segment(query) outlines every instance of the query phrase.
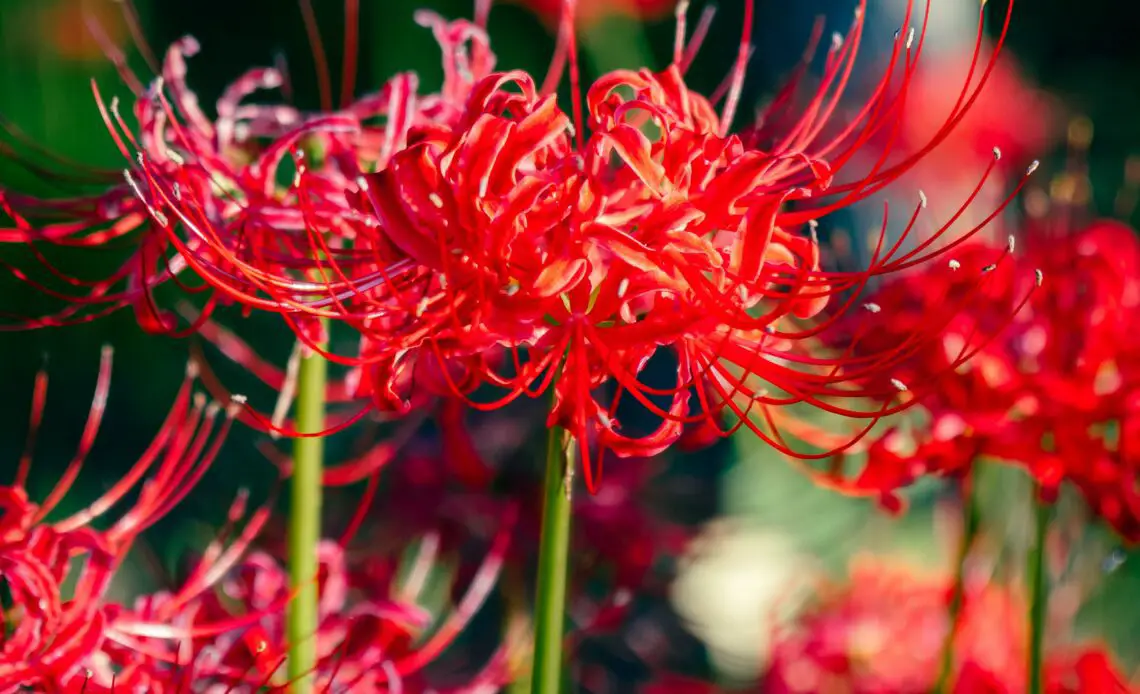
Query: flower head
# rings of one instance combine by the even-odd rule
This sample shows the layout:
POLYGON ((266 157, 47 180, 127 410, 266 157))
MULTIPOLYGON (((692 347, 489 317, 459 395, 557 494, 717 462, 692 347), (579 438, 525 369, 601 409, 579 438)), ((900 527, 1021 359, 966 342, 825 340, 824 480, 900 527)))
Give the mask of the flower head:
MULTIPOLYGON (((555 396, 549 424, 565 426, 582 444, 586 485, 595 490, 598 478, 592 444, 621 456, 652 455, 676 441, 686 425, 732 417, 765 438, 780 450, 793 451, 758 418, 802 402, 872 421, 905 405, 895 404, 864 411, 833 403, 907 389, 855 389, 850 384, 868 373, 890 374, 899 358, 891 352, 860 357, 807 355, 807 347, 847 306, 834 300, 880 275, 910 267, 942 254, 927 247, 896 257, 897 247, 875 255, 874 267, 855 273, 824 272, 814 231, 816 219, 860 201, 901 175, 918 157, 878 165, 862 176, 849 174, 851 157, 867 136, 896 125, 922 35, 896 44, 896 59, 905 55, 901 87, 894 89, 894 66, 860 115, 827 139, 823 135, 849 70, 863 25, 858 12, 849 44, 839 43, 829 55, 824 83, 807 112, 765 150, 727 133, 744 70, 738 63, 723 112, 684 85, 685 46, 678 44, 674 63, 661 73, 621 71, 605 75, 587 90, 579 119, 565 113, 523 73, 492 74, 475 86, 464 115, 449 129, 434 128, 360 185, 378 227, 406 257, 399 282, 386 285, 391 316, 366 327, 378 344, 373 373, 389 379, 384 394, 413 391, 422 360, 432 360, 448 386, 474 407, 488 408, 550 388, 555 396), (658 428, 644 434, 627 431, 615 417, 621 399, 634 399, 661 419, 658 428), (653 387, 639 378, 651 356, 667 352, 676 363, 676 382, 653 387), (489 385, 500 395, 478 399, 489 385)), ((961 115, 957 107, 926 147, 946 137, 961 115)), ((961 99, 968 104, 977 95, 971 86, 961 99)))
MULTIPOLYGON (((319 624, 313 637, 317 650, 316 678, 318 686, 382 692, 426 691, 435 679, 435 691, 459 693, 491 692, 514 677, 512 660, 519 635, 514 627, 486 662, 467 664, 461 677, 456 674, 431 677, 423 671, 444 653, 475 616, 495 586, 513 520, 505 517, 485 556, 449 610, 450 594, 440 595, 435 582, 449 570, 436 534, 426 535, 413 545, 410 563, 379 551, 360 556, 331 541, 319 545, 319 624)), ((118 636, 87 660, 92 686, 146 687, 148 691, 183 691, 183 684, 192 680, 196 686, 286 691, 285 665, 288 651, 285 629, 285 610, 292 593, 284 566, 274 555, 262 550, 239 556, 248 540, 218 555, 219 547, 210 547, 177 590, 140 597, 133 606, 120 608, 115 614, 118 636)))
POLYGON ((190 369, 164 425, 132 468, 93 503, 66 518, 48 521, 48 517, 71 488, 96 437, 106 404, 111 374, 111 351, 105 348, 89 417, 77 452, 46 499, 37 505, 30 500, 25 487, 32 459, 32 449, 45 406, 48 373, 42 370, 37 376, 28 449, 16 468, 16 482, 0 488, 0 571, 13 601, 5 617, 10 630, 0 643, 0 689, 84 681, 89 677, 85 663, 108 642, 118 638, 121 624, 106 591, 137 536, 161 518, 193 488, 216 457, 228 431, 233 411, 219 423, 220 408, 192 394, 193 373, 190 369), (135 500, 107 529, 97 530, 90 524, 124 499, 149 473, 135 500))
POLYGON ((883 312, 860 325, 866 345, 897 344, 909 331, 909 325, 950 302, 968 301, 969 310, 957 311, 946 327, 940 343, 912 352, 897 372, 901 378, 919 381, 951 372, 923 402, 928 420, 913 429, 916 439, 910 443, 902 430, 890 430, 869 447, 867 464, 856 480, 839 486, 855 491, 882 494, 891 506, 897 504, 894 493, 924 474, 965 475, 976 458, 985 456, 1022 465, 1035 479, 1045 499, 1055 498, 1059 485, 1068 480, 1081 489, 1092 507, 1128 539, 1140 538, 1140 498, 1134 492, 1135 463, 1126 432, 1132 418, 1137 355, 1135 309, 1140 299, 1136 273, 1140 263, 1140 246, 1132 229, 1111 221, 1098 221, 1073 233, 1056 234, 1037 222, 1026 226, 1027 248, 1004 267, 989 269, 990 259, 1000 250, 980 244, 957 251, 955 267, 936 267, 885 286, 874 298, 883 312), (977 351, 966 366, 955 367, 974 334, 996 331, 1006 325, 1000 337, 977 351), (1011 310, 1039 278, 1044 279, 1020 312, 1011 310))
MULTIPOLYGON (((937 681, 942 651, 951 626, 948 610, 950 578, 936 575, 921 575, 906 567, 864 560, 853 564, 848 583, 826 592, 789 627, 779 631, 762 691, 781 693, 841 690, 879 694, 917 694, 931 691, 937 681)), ((996 586, 967 583, 965 606, 954 633, 953 692, 1024 692, 1026 639, 1023 624, 1023 606, 1018 597, 996 586)), ((1057 693, 1131 692, 1105 652, 1098 646, 1084 646, 1051 652, 1046 659, 1046 692, 1057 693)))

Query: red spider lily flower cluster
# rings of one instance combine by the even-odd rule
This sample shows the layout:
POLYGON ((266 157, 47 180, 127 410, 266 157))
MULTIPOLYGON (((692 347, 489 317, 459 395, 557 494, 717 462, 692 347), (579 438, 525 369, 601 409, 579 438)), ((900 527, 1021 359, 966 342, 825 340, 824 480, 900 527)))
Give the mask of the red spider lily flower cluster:
POLYGON ((1117 222, 1098 221, 1075 233, 1054 233, 1042 222, 1027 225, 1025 254, 1003 267, 990 267, 995 250, 980 244, 960 249, 951 265, 935 268, 888 285, 874 297, 878 320, 860 324, 867 344, 890 344, 905 337, 910 324, 971 293, 983 297, 948 323, 940 345, 915 352, 899 376, 918 380, 947 370, 972 335, 1009 322, 1000 339, 991 342, 923 402, 929 420, 910 429, 914 440, 909 442, 905 426, 893 429, 870 445, 866 466, 857 478, 839 486, 858 493, 881 494, 889 506, 898 507, 896 492, 924 474, 967 475, 974 460, 983 456, 1019 464, 1033 476, 1045 501, 1055 498, 1060 484, 1067 480, 1079 488, 1094 510, 1128 540, 1140 540, 1140 495, 1136 490, 1136 389, 1140 352, 1136 339, 1140 299, 1140 245, 1133 230, 1117 222), (1009 309, 1027 281, 1021 272, 1033 267, 1051 278, 1015 316, 1009 309))
MULTIPOLYGON (((753 12, 748 0, 739 58, 723 90, 709 100, 689 89, 682 78, 694 51, 680 13, 673 62, 663 71, 618 71, 599 78, 579 100, 573 2, 564 4, 559 56, 568 59, 575 97, 568 115, 551 94, 561 69, 542 85, 523 72, 496 73, 483 28, 487 3, 480 3, 475 24, 420 14, 444 49, 445 80, 439 94, 419 95, 414 74, 397 75, 377 93, 317 114, 244 102, 254 90, 281 85, 279 72, 253 70, 225 92, 211 121, 186 85, 186 59, 198 46, 186 38, 167 51, 160 79, 145 89, 124 69, 136 92, 134 135, 116 105, 98 101, 117 144, 131 163, 123 183, 96 197, 44 201, 6 192, 0 198, 14 225, 0 239, 27 244, 56 281, 87 290, 69 296, 11 268, 19 276, 73 303, 55 315, 16 323, 22 328, 84 320, 129 304, 150 331, 179 331, 172 316, 154 300, 157 286, 174 283, 208 298, 188 329, 196 329, 222 302, 279 313, 309 348, 359 370, 356 393, 382 410, 408 411, 413 393, 441 391, 486 410, 525 396, 554 395, 548 424, 565 427, 579 443, 586 486, 596 491, 605 450, 623 457, 654 455, 674 443, 691 424, 719 437, 746 426, 781 451, 795 455, 775 424, 801 403, 868 422, 848 447, 882 417, 907 407, 914 399, 894 373, 905 349, 820 351, 818 338, 855 305, 853 296, 871 279, 931 261, 982 227, 967 230, 943 248, 934 248, 951 223, 910 252, 880 243, 868 268, 853 272, 824 271, 814 230, 820 219, 865 200, 899 178, 946 138, 965 116, 993 72, 1009 20, 1008 13, 990 58, 984 61, 980 28, 973 63, 958 98, 927 141, 905 153, 894 153, 925 37, 926 13, 909 8, 895 42, 888 67, 866 102, 843 121, 837 115, 862 40, 864 8, 860 2, 849 34, 831 42, 818 88, 800 104, 790 88, 746 137, 730 134, 743 84, 753 12), (138 250, 111 278, 91 284, 63 275, 38 252, 41 244, 95 246, 131 234, 138 250), (349 357, 323 351, 317 318, 331 318, 361 334, 360 353, 349 357), (659 417, 661 425, 647 433, 624 428, 615 416, 620 402, 631 398, 659 417), (675 383, 656 387, 640 378, 650 357, 667 353, 677 362, 675 383), (887 144, 868 171, 854 171, 853 163, 868 142, 885 137, 887 144), (180 278, 189 273, 202 280, 193 287, 180 278), (861 408, 869 397, 893 401, 861 408)), ((926 343, 938 332, 924 325, 906 338, 907 346, 926 343)), ((924 208, 916 200, 906 231, 912 231, 924 208)))
MULTIPOLYGON (((392 692, 431 690, 456 694, 495 691, 515 677, 519 633, 509 634, 490 659, 460 674, 437 674, 435 684, 424 670, 451 646, 494 589, 513 522, 508 516, 452 612, 438 614, 429 595, 429 579, 440 567, 439 535, 424 535, 409 566, 379 552, 357 557, 337 543, 325 542, 319 546, 320 622, 315 634, 318 656, 315 673, 317 686, 325 690, 392 692)), ((87 659, 89 684, 161 692, 226 686, 238 691, 287 691, 285 609, 291 595, 286 571, 276 557, 257 550, 238 560, 218 561, 211 547, 180 590, 139 597, 131 608, 122 608, 118 618, 130 622, 130 641, 118 642, 87 659)))
MULTIPOLYGON (((897 41, 893 66, 902 58, 902 75, 889 71, 875 96, 854 120, 829 139, 821 138, 847 79, 862 27, 861 7, 849 43, 837 42, 829 56, 825 79, 806 114, 768 150, 753 149, 726 131, 738 98, 742 67, 737 68, 722 115, 681 80, 687 58, 679 41, 673 64, 662 73, 620 71, 603 77, 588 89, 578 127, 522 72, 490 76, 473 90, 464 115, 453 127, 432 129, 393 157, 386 169, 361 180, 360 213, 370 213, 417 273, 404 273, 387 304, 398 320, 385 319, 372 368, 375 391, 398 409, 428 360, 437 380, 464 396, 488 385, 503 393, 491 401, 467 398, 472 407, 487 408, 553 387, 552 423, 566 427, 582 444, 586 485, 597 488, 588 443, 624 456, 656 454, 677 440, 686 424, 713 423, 730 414, 761 436, 790 453, 780 437, 752 419, 792 404, 807 403, 873 421, 902 405, 866 411, 835 406, 830 399, 899 393, 897 386, 871 392, 849 386, 855 373, 892 370, 893 353, 860 358, 805 356, 803 348, 833 320, 806 326, 839 294, 861 286, 868 278, 920 263, 939 253, 884 251, 864 273, 830 273, 820 270, 818 244, 810 232, 818 217, 861 201, 903 173, 918 157, 887 165, 885 155, 869 174, 843 185, 834 183, 863 141, 896 127, 922 34, 897 41), (624 431, 614 416, 621 398, 633 398, 663 420, 656 430, 642 436, 624 431), (656 389, 638 378, 651 355, 667 350, 677 361, 675 385, 656 389), (790 211, 787 202, 817 200, 790 211), (896 76, 904 86, 890 90, 896 76)), ((947 135, 977 92, 967 91, 928 147, 947 135)))
MULTIPOLYGON (((859 694, 918 694, 932 691, 937 680, 944 644, 951 627, 947 607, 950 583, 945 577, 917 575, 913 570, 875 561, 854 563, 848 584, 826 593, 793 624, 777 633, 762 691, 785 694, 844 690, 859 694)), ((954 634, 953 692, 1005 694, 1025 691, 1023 657, 1026 648, 1022 606, 1016 598, 996 586, 967 585, 965 607, 954 634)), ((1045 664, 1045 691, 1055 694, 1122 694, 1136 690, 1128 685, 1100 645, 1050 653, 1045 664)))
POLYGON ((126 474, 90 505, 61 520, 47 518, 70 491, 96 438, 103 416, 111 380, 111 351, 104 352, 89 416, 75 455, 45 500, 37 504, 30 500, 25 487, 31 469, 33 447, 46 403, 48 373, 41 371, 36 378, 28 448, 16 467, 16 481, 0 487, 0 574, 12 602, 4 606, 5 633, 0 643, 0 691, 10 691, 16 687, 77 686, 91 677, 86 664, 92 653, 128 641, 133 622, 106 599, 111 581, 138 535, 159 520, 195 486, 217 455, 232 421, 233 410, 221 417, 221 409, 193 392, 193 373, 190 369, 162 428, 126 474), (90 525, 136 491, 134 502, 106 529, 97 530, 90 525))

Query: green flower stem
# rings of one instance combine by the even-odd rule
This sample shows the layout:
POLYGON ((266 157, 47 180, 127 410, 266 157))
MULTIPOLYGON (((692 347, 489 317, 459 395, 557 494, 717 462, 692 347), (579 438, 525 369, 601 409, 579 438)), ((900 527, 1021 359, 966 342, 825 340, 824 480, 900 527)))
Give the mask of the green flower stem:
MULTIPOLYGON (((324 442, 322 437, 296 438, 294 442, 290 514, 288 520, 288 565, 291 588, 296 592, 287 609, 288 674, 293 694, 311 694, 316 666, 316 634, 318 627, 318 570, 317 549, 321 531, 322 477, 324 442)), ((312 354, 302 358, 297 377, 295 427, 299 433, 313 433, 324 429, 327 381, 327 361, 320 355, 312 354)), ((322 324, 323 331, 327 331, 327 323, 322 324)))
POLYGON ((964 605, 965 595, 965 570, 970 551, 979 532, 980 524, 977 496, 974 490, 977 480, 973 477, 968 477, 961 482, 961 494, 963 530, 961 542, 956 559, 955 575, 949 607, 949 629, 943 645, 940 671, 934 692, 946 694, 951 690, 954 660, 954 644, 964 605))
POLYGON ((535 610, 535 640, 531 681, 531 694, 558 694, 562 681, 562 663, 569 546, 571 523, 571 478, 568 472, 574 463, 575 450, 561 427, 553 427, 549 436, 544 484, 544 503, 540 538, 539 561, 535 610))
POLYGON ((1045 568, 1046 541, 1051 505, 1035 499, 1035 530, 1034 543, 1030 550, 1027 571, 1027 579, 1029 583, 1030 601, 1028 616, 1029 641, 1028 662, 1028 694, 1043 694, 1043 647, 1048 599, 1048 589, 1045 568))

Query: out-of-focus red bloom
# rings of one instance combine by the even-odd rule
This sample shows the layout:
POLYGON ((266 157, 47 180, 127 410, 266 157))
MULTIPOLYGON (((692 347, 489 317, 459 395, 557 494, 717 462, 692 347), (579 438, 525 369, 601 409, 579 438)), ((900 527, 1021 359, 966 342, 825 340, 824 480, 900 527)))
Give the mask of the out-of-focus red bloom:
MULTIPOLYGON (((855 694, 924 694, 933 690, 938 676, 944 644, 951 627, 948 609, 951 582, 948 577, 918 574, 909 568, 872 561, 854 563, 848 583, 823 593, 792 626, 779 630, 761 691, 773 694, 843 691, 855 694)), ((1024 656, 1026 648, 1023 606, 1018 598, 995 586, 967 585, 964 607, 954 639, 953 691, 963 694, 1016 694, 1025 690, 1024 656)), ((1100 648, 1081 648, 1046 656, 1046 691, 1056 694, 1094 694, 1132 691, 1117 672, 1108 657, 1100 648)))
MULTIPOLYGON (((853 564, 849 582, 823 594, 793 626, 778 634, 774 642, 763 691, 779 694, 814 691, 823 692, 838 688, 858 694, 917 694, 931 691, 937 677, 943 648, 950 626, 947 607, 950 585, 941 575, 923 576, 906 567, 864 561, 853 564)), ((955 644, 955 678, 969 668, 1003 683, 1015 682, 1023 668, 1024 636, 1022 632, 1023 611, 1017 601, 999 590, 976 586, 969 591, 955 644)), ((958 692, 981 691, 965 687, 959 680, 958 692)))
MULTIPOLYGON (((574 98, 568 113, 555 102, 558 68, 543 85, 523 72, 495 73, 485 34, 486 3, 478 4, 475 24, 419 15, 443 45, 445 77, 441 93, 420 97, 411 74, 396 77, 379 93, 312 116, 288 107, 244 104, 247 94, 282 82, 275 70, 252 71, 225 93, 211 122, 185 85, 185 59, 197 46, 188 38, 168 50, 160 81, 136 92, 137 135, 132 135, 113 105, 102 110, 130 166, 124 184, 97 198, 44 202, 6 192, 2 197, 15 223, 0 239, 28 244, 97 245, 129 233, 138 240, 138 252, 113 277, 95 284, 58 315, 19 324, 24 327, 80 320, 129 304, 149 330, 174 329, 152 292, 188 270, 204 280, 205 306, 190 328, 198 328, 218 303, 230 302, 283 315, 310 349, 320 350, 315 318, 331 318, 361 333, 360 353, 327 357, 360 369, 357 392, 385 411, 407 412, 415 395, 442 391, 480 409, 494 409, 520 397, 553 396, 548 425, 565 427, 579 443, 586 487, 596 491, 606 450, 622 457, 652 456, 673 444, 692 425, 721 436, 745 426, 784 453, 807 456, 792 449, 776 426, 792 406, 808 405, 868 423, 838 449, 853 445, 876 421, 914 402, 903 390, 931 388, 932 380, 907 384, 892 375, 903 359, 897 348, 874 354, 822 351, 819 338, 853 306, 851 296, 871 279, 940 258, 954 246, 878 247, 868 268, 848 273, 823 270, 814 230, 820 219, 865 200, 905 174, 954 130, 989 80, 1008 25, 1008 15, 993 49, 929 138, 905 154, 888 150, 866 171, 852 165, 869 141, 903 127, 926 25, 896 40, 888 66, 868 101, 843 121, 836 115, 863 36, 863 5, 858 6, 850 33, 828 49, 819 87, 799 104, 792 88, 763 116, 765 138, 729 134, 742 91, 753 13, 748 0, 739 56, 724 89, 706 99, 683 83, 697 41, 687 45, 682 13, 672 62, 664 71, 613 71, 578 95, 573 1, 564 5, 559 55, 569 59, 574 98), (632 431, 616 419, 620 401, 632 398, 661 420, 653 431, 632 431), (644 366, 659 352, 676 361, 674 383, 644 382, 644 366), (294 173, 288 185, 276 182, 291 159, 294 173)), ((929 343, 940 325, 915 325, 907 343, 929 343)), ((917 200, 906 228, 908 235, 923 214, 917 200)), ((993 159, 979 175, 983 183, 994 169, 993 159)))
MULTIPOLYGON (((664 17, 678 5, 677 0, 579 0, 576 9, 576 18, 583 24, 589 24, 610 16, 624 16, 643 20, 664 17)), ((516 3, 524 5, 549 22, 556 23, 560 16, 564 4, 563 0, 515 0, 516 3)))
POLYGON ((12 600, 3 617, 8 629, 0 642, 0 691, 9 691, 18 686, 49 687, 72 683, 76 688, 88 679, 85 664, 126 626, 106 597, 113 577, 138 535, 156 522, 192 490, 216 456, 231 424, 232 410, 219 423, 220 407, 192 394, 193 374, 190 370, 166 420, 145 452, 124 476, 90 505, 66 518, 48 521, 48 516, 70 490, 96 438, 106 403, 111 377, 111 351, 105 350, 89 416, 76 454, 46 499, 38 505, 30 500, 25 488, 32 460, 32 446, 42 418, 47 389, 47 371, 41 371, 36 379, 28 449, 16 467, 16 479, 11 486, 0 486, 0 572, 12 600), (134 501, 108 529, 96 530, 89 525, 129 495, 149 473, 134 501))
MULTIPOLYGON (((948 178, 957 179, 971 169, 970 164, 985 165, 996 146, 1004 154, 999 166, 1014 176, 1041 152, 1047 150, 1059 131, 1058 104, 1047 94, 1027 82, 1013 56, 1006 51, 997 59, 989 79, 989 88, 983 92, 956 129, 940 147, 916 165, 912 176, 924 180, 946 182, 948 178)), ((919 68, 912 83, 907 115, 903 122, 902 138, 918 146, 941 126, 944 112, 953 106, 956 97, 945 85, 959 83, 967 77, 974 55, 963 52, 937 60, 930 60, 919 68)))
POLYGON ((1093 508, 1129 540, 1140 540, 1140 495, 1135 488, 1139 463, 1129 442, 1138 383, 1140 279, 1140 244, 1133 230, 1112 221, 1099 221, 1073 234, 1057 234, 1037 222, 1027 227, 1027 251, 1005 267, 990 268, 994 249, 976 245, 958 250, 953 267, 937 267, 890 284, 875 295, 876 320, 863 321, 855 330, 864 331, 860 342, 870 347, 896 345, 908 351, 908 363, 897 371, 898 377, 917 381, 947 371, 978 332, 993 332, 1010 322, 1000 338, 986 346, 923 401, 929 421, 915 428, 914 441, 894 429, 870 445, 866 466, 855 480, 840 485, 849 490, 882 494, 889 505, 896 506, 895 492, 925 474, 964 475, 978 456, 988 456, 1022 465, 1035 477, 1044 498, 1053 499, 1061 482, 1068 480, 1080 488, 1093 508), (970 310, 957 312, 947 326, 940 345, 925 349, 908 349, 905 342, 910 325, 972 295, 970 310), (1048 279, 1016 317, 1010 308, 1028 280, 1024 273, 1036 267, 1048 279))
POLYGON ((129 10, 126 16, 117 9, 102 3, 85 7, 81 0, 62 0, 52 3, 45 3, 37 7, 42 37, 56 55, 68 60, 91 62, 105 60, 104 46, 109 45, 118 47, 127 41, 129 10), (95 21, 99 23, 103 45, 92 36, 88 28, 95 21), (98 20, 93 20, 85 13, 92 13, 98 20))
MULTIPOLYGON (((464 422, 462 404, 450 400, 441 404, 434 419, 440 427, 438 447, 406 442, 401 435, 366 450, 342 465, 326 471, 326 482, 336 487, 365 480, 382 487, 368 503, 384 513, 382 523, 368 523, 359 516, 347 522, 352 532, 363 523, 371 529, 370 543, 386 544, 430 531, 437 533, 444 547, 458 547, 467 540, 473 528, 493 527, 499 517, 523 498, 522 521, 515 526, 508 559, 521 571, 527 571, 537 555, 541 514, 539 487, 541 482, 530 465, 515 470, 506 459, 517 458, 525 436, 512 437, 510 430, 521 426, 500 415, 474 426, 464 422), (497 438, 505 440, 491 446, 486 459, 474 441, 497 438), (372 482, 382 469, 384 476, 380 483, 372 482)), ((571 607, 581 633, 608 629, 621 621, 631 603, 630 596, 662 595, 661 562, 684 552, 693 530, 662 518, 647 495, 659 465, 647 458, 624 459, 615 468, 616 482, 593 495, 574 498, 575 531, 571 570, 576 591, 571 607), (589 585, 603 581, 606 588, 602 602, 587 594, 589 585)))
POLYGON ((1093 646, 1087 648, 1079 649, 1067 654, 1055 654, 1046 664, 1044 675, 1046 691, 1055 694, 1127 694, 1140 691, 1140 687, 1134 686, 1127 681, 1117 668, 1112 658, 1103 647, 1093 646))
POLYGON ((713 685, 698 679, 676 675, 669 675, 639 689, 640 694, 718 694, 719 690, 713 685))
MULTIPOLYGON (((320 573, 319 625, 315 636, 318 658, 315 675, 318 687, 375 692, 420 692, 432 690, 457 694, 496 691, 513 677, 519 633, 511 633, 486 663, 469 663, 463 672, 430 677, 423 671, 451 646, 494 589, 514 520, 504 516, 486 556, 449 612, 440 609, 429 585, 444 568, 438 535, 425 535, 406 566, 399 555, 408 545, 399 545, 391 555, 371 550, 359 556, 330 541, 319 545, 320 573)), ((237 691, 286 691, 285 666, 287 650, 283 616, 291 593, 284 565, 268 553, 255 551, 239 561, 220 565, 207 554, 178 593, 162 593, 139 599, 132 608, 123 610, 118 618, 130 624, 130 641, 117 643, 89 661, 96 680, 123 688, 145 687, 147 691, 177 692, 186 681, 212 692, 235 686, 237 691)))

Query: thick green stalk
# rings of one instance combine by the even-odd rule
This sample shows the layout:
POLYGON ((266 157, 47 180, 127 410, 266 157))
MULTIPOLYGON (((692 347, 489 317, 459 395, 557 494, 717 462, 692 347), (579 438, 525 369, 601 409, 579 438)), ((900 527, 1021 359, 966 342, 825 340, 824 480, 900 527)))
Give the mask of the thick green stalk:
POLYGON ((1043 647, 1048 600, 1048 588, 1045 570, 1045 546, 1051 505, 1035 499, 1035 528, 1034 543, 1030 550, 1027 571, 1027 579, 1029 583, 1030 601, 1028 617, 1029 640, 1028 663, 1028 694, 1043 694, 1043 647))
POLYGON ((540 540, 535 616, 535 639, 531 685, 531 694, 558 694, 562 678, 562 657, 571 519, 571 496, 569 466, 574 465, 574 445, 564 445, 568 440, 560 426, 550 429, 544 480, 544 501, 540 540))
POLYGON ((935 691, 940 694, 949 693, 952 682, 954 659, 954 645, 964 604, 965 594, 966 566, 970 551, 979 531, 980 521, 976 494, 974 490, 976 479, 968 478, 960 483, 963 521, 963 534, 957 556, 955 577, 949 607, 949 630, 943 645, 940 672, 935 691))
MULTIPOLYGON (((294 694, 309 694, 313 691, 314 673, 316 666, 316 634, 318 627, 318 566, 317 551, 321 530, 322 478, 324 443, 322 436, 294 439, 290 514, 288 520, 288 564, 291 588, 296 592, 287 609, 288 673, 294 694)), ((324 430, 327 380, 327 362, 321 355, 313 354, 302 358, 298 371, 296 397, 295 427, 299 433, 312 433, 324 430)))

